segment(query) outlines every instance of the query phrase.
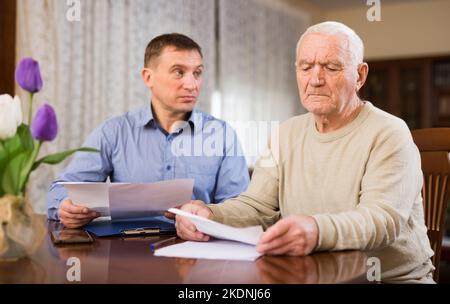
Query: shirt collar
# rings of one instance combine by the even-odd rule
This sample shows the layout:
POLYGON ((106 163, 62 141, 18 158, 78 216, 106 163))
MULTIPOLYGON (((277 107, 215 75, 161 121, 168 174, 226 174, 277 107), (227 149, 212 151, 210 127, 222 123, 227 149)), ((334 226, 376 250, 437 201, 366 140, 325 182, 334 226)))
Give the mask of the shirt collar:
MULTIPOLYGON (((149 105, 144 107, 140 113, 139 112, 138 122, 139 126, 144 126, 149 125, 153 127, 157 127, 156 122, 154 118, 153 112, 151 109, 151 104, 149 105)), ((196 128, 200 127, 201 121, 201 111, 200 111, 195 108, 194 108, 192 112, 190 114, 187 121, 195 131, 196 128)))

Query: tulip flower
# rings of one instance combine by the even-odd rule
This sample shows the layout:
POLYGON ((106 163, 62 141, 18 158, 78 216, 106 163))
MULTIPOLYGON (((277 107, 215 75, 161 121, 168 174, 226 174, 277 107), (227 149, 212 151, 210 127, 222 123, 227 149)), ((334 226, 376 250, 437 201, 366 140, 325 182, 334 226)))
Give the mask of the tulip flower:
POLYGON ((15 75, 17 83, 25 90, 31 93, 35 93, 41 90, 43 85, 38 62, 31 58, 23 58, 20 62, 15 75))
MULTIPOLYGON (((21 100, 17 96, 13 98, 9 95, 0 95, 0 197, 5 197, 5 195, 11 195, 17 197, 25 197, 25 192, 31 173, 43 164, 48 164, 53 165, 61 162, 68 157, 77 152, 90 152, 99 153, 99 150, 86 147, 74 149, 47 155, 37 159, 41 146, 47 141, 52 141, 56 138, 58 131, 58 127, 56 115, 54 110, 50 105, 45 104, 37 110, 32 121, 32 103, 34 94, 42 89, 42 82, 38 62, 30 58, 24 58, 20 63, 16 71, 16 80, 22 88, 29 92, 29 101, 28 124, 22 124, 21 100)), ((18 203, 18 210, 27 210, 23 206, 25 198, 18 203)), ((1 246, 1 238, 2 224, 0 218, 0 248, 1 246)))
POLYGON ((52 141, 56 137, 58 129, 57 121, 55 112, 53 108, 48 104, 44 104, 41 108, 39 108, 35 116, 31 125, 31 131, 33 138, 39 141, 52 141))
POLYGON ((22 122, 22 117, 21 102, 19 97, 15 95, 14 99, 9 95, 5 94, 0 96, 0 140, 4 140, 13 136, 16 134, 17 128, 22 122))
POLYGON ((40 72, 39 63, 32 58, 23 58, 20 62, 18 67, 17 67, 15 76, 17 82, 22 88, 30 93, 29 102, 28 124, 29 126, 31 122, 32 112, 32 101, 34 93, 39 92, 42 88, 43 84, 40 72))

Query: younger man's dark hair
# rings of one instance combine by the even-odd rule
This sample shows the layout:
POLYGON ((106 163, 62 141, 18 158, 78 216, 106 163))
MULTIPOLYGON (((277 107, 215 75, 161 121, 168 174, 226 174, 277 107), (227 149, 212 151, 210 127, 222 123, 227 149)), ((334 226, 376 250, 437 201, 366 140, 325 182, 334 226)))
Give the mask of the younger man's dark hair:
POLYGON ((182 34, 176 33, 171 33, 169 34, 164 34, 156 37, 149 42, 146 48, 144 62, 144 66, 148 67, 151 60, 153 60, 159 56, 164 48, 168 46, 172 46, 179 50, 197 50, 202 58, 203 57, 200 46, 194 41, 190 38, 182 34))

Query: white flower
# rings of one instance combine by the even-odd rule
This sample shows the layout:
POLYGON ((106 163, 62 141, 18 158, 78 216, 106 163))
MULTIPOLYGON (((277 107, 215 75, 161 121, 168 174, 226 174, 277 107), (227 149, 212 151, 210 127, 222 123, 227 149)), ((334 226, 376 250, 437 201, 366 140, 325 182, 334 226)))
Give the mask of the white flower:
POLYGON ((22 122, 22 117, 21 102, 19 97, 15 95, 14 100, 9 94, 0 95, 0 140, 4 140, 13 136, 16 134, 17 128, 22 122))

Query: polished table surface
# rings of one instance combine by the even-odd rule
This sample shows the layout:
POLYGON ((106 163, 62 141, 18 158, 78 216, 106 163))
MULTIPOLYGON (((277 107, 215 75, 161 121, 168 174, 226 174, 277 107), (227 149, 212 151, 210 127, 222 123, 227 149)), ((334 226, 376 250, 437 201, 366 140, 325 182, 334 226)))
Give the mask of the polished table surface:
MULTIPOLYGON (((95 242, 91 244, 86 244, 54 246, 48 233, 39 249, 30 257, 13 262, 0 262, 0 283, 165 283, 234 283, 238 284, 283 283, 367 283, 366 275, 367 269, 366 263, 367 257, 365 253, 358 251, 351 251, 327 253, 317 253, 304 257, 272 256, 264 256, 253 262, 243 261, 192 259, 159 257, 154 256, 149 245, 170 236, 161 236, 117 238, 95 238, 95 242), (72 256, 80 260, 80 282, 70 282, 67 278, 67 274, 73 264, 67 263, 72 256)), ((48 232, 61 228, 61 224, 56 222, 48 222, 48 232)), ((45 217, 41 216, 44 222, 45 217)))

